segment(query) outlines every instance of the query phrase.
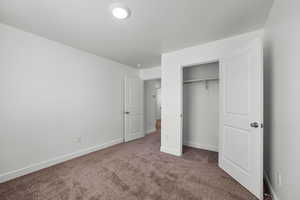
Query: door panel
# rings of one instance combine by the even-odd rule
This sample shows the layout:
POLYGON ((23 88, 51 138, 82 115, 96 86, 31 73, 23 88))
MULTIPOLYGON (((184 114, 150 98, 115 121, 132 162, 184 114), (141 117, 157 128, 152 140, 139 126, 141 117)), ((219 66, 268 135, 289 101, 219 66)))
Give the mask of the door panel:
POLYGON ((144 136, 143 125, 143 81, 141 80, 137 77, 126 77, 125 80, 125 101, 124 110, 125 128, 125 142, 133 140, 144 136))
POLYGON ((222 106, 220 135, 221 149, 219 165, 228 173, 250 191, 259 198, 262 199, 263 195, 263 129, 260 127, 251 127, 249 123, 256 122, 261 124, 263 119, 262 114, 263 113, 262 88, 263 81, 262 74, 262 49, 260 40, 255 40, 248 45, 238 50, 230 56, 221 60, 221 70, 222 90, 221 94, 222 98, 222 106))
POLYGON ((248 90, 249 86, 248 73, 247 73, 249 65, 248 60, 249 59, 247 54, 243 54, 233 59, 228 59, 227 63, 230 67, 225 68, 226 82, 226 113, 231 113, 237 115, 247 115, 249 112, 249 108, 248 106, 249 104, 248 99, 249 101, 248 90), (242 65, 246 65, 245 67, 241 67, 239 66, 244 66, 242 65))
POLYGON ((245 130, 233 128, 234 127, 225 126, 224 129, 224 154, 225 159, 230 160, 237 167, 243 170, 246 172, 250 170, 249 161, 250 163, 249 156, 249 145, 250 139, 249 132, 245 130), (234 136, 234 140, 232 139, 234 136))

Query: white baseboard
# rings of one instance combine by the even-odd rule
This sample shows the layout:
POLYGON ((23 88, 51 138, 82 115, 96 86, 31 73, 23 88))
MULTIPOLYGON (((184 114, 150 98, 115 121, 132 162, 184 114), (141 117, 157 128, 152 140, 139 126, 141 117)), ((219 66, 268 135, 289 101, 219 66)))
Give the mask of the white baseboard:
POLYGON ((30 165, 26 167, 16 170, 12 171, 2 174, 0 174, 0 183, 2 183, 21 176, 49 167, 69 160, 78 157, 85 155, 89 153, 93 152, 112 146, 123 142, 123 138, 119 138, 121 139, 116 139, 106 143, 85 149, 72 153, 57 157, 53 159, 30 165))
POLYGON ((143 133, 140 133, 132 135, 126 137, 125 140, 126 142, 129 141, 141 138, 145 136, 145 134, 143 133))
POLYGON ((267 174, 265 173, 264 172, 264 176, 267 183, 268 187, 270 190, 270 192, 273 198, 273 200, 279 200, 279 199, 276 193, 275 192, 274 188, 273 188, 269 178, 267 174))
POLYGON ((182 151, 181 153, 180 149, 170 148, 166 148, 168 147, 161 146, 160 149, 160 151, 166 153, 171 154, 177 156, 181 156, 182 155, 182 151))
POLYGON ((185 140, 184 145, 196 148, 207 150, 211 151, 218 152, 218 147, 216 146, 204 144, 195 143, 190 141, 186 141, 185 140))
POLYGON ((148 130, 147 129, 146 134, 148 134, 152 133, 156 131, 156 128, 153 128, 148 130))

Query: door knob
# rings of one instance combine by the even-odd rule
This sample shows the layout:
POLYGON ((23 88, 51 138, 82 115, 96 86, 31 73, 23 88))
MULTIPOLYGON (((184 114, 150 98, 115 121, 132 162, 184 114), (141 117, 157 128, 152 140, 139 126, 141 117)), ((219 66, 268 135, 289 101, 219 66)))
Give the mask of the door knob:
POLYGON ((250 126, 254 128, 258 128, 259 127, 259 123, 257 122, 254 122, 250 123, 250 126))
POLYGON ((130 112, 129 111, 125 111, 124 114, 130 114, 130 112))

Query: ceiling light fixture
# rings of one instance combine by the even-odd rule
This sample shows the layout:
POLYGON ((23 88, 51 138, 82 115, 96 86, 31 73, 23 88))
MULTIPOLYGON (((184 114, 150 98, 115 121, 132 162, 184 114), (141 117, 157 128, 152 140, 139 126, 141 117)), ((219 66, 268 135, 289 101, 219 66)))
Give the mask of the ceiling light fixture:
POLYGON ((126 19, 130 16, 131 12, 129 8, 128 8, 124 5, 120 3, 114 3, 116 4, 112 4, 110 7, 111 12, 114 17, 118 19, 126 19))

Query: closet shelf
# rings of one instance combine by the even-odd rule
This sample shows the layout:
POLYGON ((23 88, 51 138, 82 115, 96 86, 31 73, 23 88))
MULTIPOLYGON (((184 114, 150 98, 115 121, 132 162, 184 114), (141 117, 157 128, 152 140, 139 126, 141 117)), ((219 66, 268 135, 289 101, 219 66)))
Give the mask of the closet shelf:
POLYGON ((186 84, 198 82, 205 81, 205 82, 208 81, 219 80, 219 78, 207 78, 205 79, 198 79, 186 80, 182 83, 186 84))

